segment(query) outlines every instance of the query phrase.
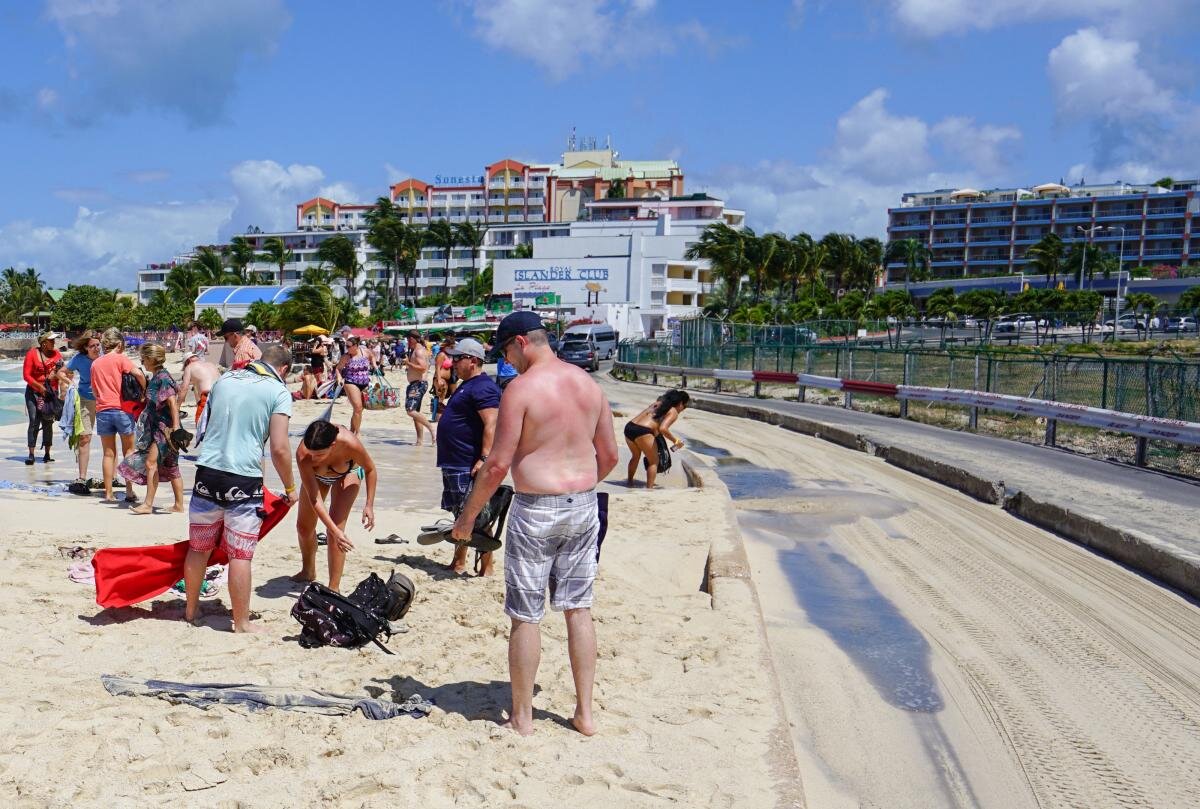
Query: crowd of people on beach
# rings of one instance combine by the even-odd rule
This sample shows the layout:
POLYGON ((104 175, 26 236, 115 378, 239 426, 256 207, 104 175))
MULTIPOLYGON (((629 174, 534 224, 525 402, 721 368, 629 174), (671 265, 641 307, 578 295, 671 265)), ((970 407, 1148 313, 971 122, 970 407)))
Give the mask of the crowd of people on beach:
MULTIPOLYGON (((222 357, 210 359, 210 337, 194 322, 170 347, 183 350, 181 380, 167 371, 167 341, 142 343, 134 363, 119 330, 86 331, 73 341, 74 355, 65 362, 55 333, 42 333, 24 361, 28 418, 28 464, 34 464, 40 434, 43 463, 51 463, 54 423, 64 424, 78 457, 78 476, 69 491, 83 495, 102 488, 104 502, 115 503, 118 488, 133 515, 155 514, 158 485, 167 482, 174 498, 169 510, 188 513, 189 543, 185 569, 185 621, 196 623, 207 564, 219 545, 226 555, 233 631, 260 631, 250 619, 251 566, 264 518, 264 472, 269 461, 283 486, 282 499, 298 508, 295 525, 302 562, 295 581, 317 581, 318 527, 324 527, 328 588, 340 592, 347 554, 355 549, 346 528, 361 489, 366 488, 360 523, 368 532, 374 528, 378 471, 360 431, 369 389, 390 368, 404 370, 403 406, 419 447, 428 433, 442 481, 441 506, 454 520, 445 534, 455 545, 449 568, 464 574, 476 519, 498 488, 510 476, 514 492, 504 540, 505 612, 510 616, 511 729, 532 733, 532 698, 548 589, 552 608, 565 613, 577 698, 573 726, 586 735, 595 731, 590 702, 596 651, 591 609, 598 561, 599 507, 595 488, 617 464, 617 444, 608 400, 586 372, 556 358, 543 321, 533 312, 516 312, 500 321, 493 339, 498 361, 495 379, 483 370, 493 346, 472 337, 449 336, 431 346, 416 328, 390 348, 346 330, 316 337, 296 353, 233 318, 221 325, 222 357), (294 453, 288 435, 294 400, 329 398, 325 411, 307 426, 294 453), (185 502, 179 462, 197 441, 192 497, 185 502), (88 478, 91 434, 99 435, 103 453, 102 480, 88 478), (333 404, 343 394, 351 409, 347 426, 333 424, 333 404), (189 394, 196 398, 188 431, 184 407, 189 394), (423 413, 423 397, 432 390, 429 415, 423 413), (133 486, 146 487, 140 503, 133 486)), ((626 480, 633 486, 639 459, 644 459, 648 487, 653 487, 660 454, 683 446, 670 429, 690 402, 685 391, 669 391, 624 425, 624 435, 631 454, 626 480)), ((477 554, 476 573, 487 577, 495 572, 491 551, 477 554)))

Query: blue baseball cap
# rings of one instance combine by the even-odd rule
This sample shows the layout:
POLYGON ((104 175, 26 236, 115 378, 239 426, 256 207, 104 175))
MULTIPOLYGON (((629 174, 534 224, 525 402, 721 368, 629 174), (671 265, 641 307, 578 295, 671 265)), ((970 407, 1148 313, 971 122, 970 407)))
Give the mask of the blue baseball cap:
POLYGON ((495 345, 502 347, 518 335, 524 335, 537 330, 544 330, 545 326, 539 316, 532 312, 521 311, 512 313, 502 319, 497 329, 495 337, 495 345))

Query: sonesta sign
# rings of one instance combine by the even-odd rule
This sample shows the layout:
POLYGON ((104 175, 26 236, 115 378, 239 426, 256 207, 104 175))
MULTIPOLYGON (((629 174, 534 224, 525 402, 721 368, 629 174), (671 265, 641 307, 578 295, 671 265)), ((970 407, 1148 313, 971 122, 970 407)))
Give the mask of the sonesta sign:
POLYGON ((576 281, 607 281, 609 277, 609 268, 583 268, 575 269, 569 266, 552 266, 548 268, 528 269, 518 269, 514 271, 514 282, 543 281, 559 281, 563 282, 576 281))
POLYGON ((439 174, 435 176, 435 185, 478 185, 483 183, 484 179, 483 175, 441 175, 439 174))

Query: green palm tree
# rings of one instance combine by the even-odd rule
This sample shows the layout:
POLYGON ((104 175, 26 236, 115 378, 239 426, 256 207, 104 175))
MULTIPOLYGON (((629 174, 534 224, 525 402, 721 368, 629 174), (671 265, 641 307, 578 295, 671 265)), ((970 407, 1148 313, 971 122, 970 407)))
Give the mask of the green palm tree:
POLYGON ((248 266, 253 263, 256 257, 252 243, 244 237, 239 235, 231 238, 230 243, 223 248, 223 253, 234 273, 238 277, 239 282, 248 284, 255 282, 254 274, 247 271, 248 266))
MULTIPOLYGON (((174 300, 193 302, 198 296, 200 286, 208 284, 202 284, 202 278, 198 270, 189 263, 175 266, 169 271, 164 280, 164 288, 174 300)), ((155 290, 159 292, 164 290, 155 290)))
POLYGON ((282 285, 284 278, 284 268, 286 264, 294 261, 295 257, 293 252, 287 248, 282 238, 278 237, 271 237, 264 240, 263 247, 264 252, 260 255, 259 259, 278 267, 278 282, 282 285))
POLYGON ((357 304, 356 285, 356 277, 360 267, 354 244, 348 237, 338 234, 325 239, 319 244, 315 256, 322 265, 327 264, 332 268, 332 276, 336 279, 344 280, 349 298, 353 304, 357 304))
POLYGON ((876 286, 884 261, 884 245, 878 238, 868 237, 857 241, 857 260, 854 266, 853 274, 854 278, 853 285, 857 288, 865 290, 870 294, 876 286))
POLYGON ((814 243, 812 237, 804 232, 798 232, 789 239, 791 243, 791 301, 796 303, 800 281, 806 279, 813 256, 814 243))
POLYGON ((742 280, 747 272, 747 264, 745 247, 746 241, 742 232, 723 222, 718 222, 708 226, 702 232, 698 241, 688 246, 684 256, 688 260, 706 260, 720 281, 723 294, 725 308, 730 312, 735 311, 742 280))
POLYGON ((303 272, 300 280, 301 284, 307 285, 328 286, 332 283, 333 278, 331 272, 320 266, 309 266, 303 272))
POLYGON ((888 263, 895 261, 903 262, 904 268, 904 288, 907 293, 910 280, 922 280, 928 275, 932 254, 928 246, 923 242, 916 239, 909 238, 890 241, 884 252, 884 261, 888 263))
POLYGON ((3 277, 0 281, 0 290, 3 294, 6 319, 17 320, 26 312, 31 311, 36 312, 42 309, 47 299, 44 283, 35 269, 27 268, 21 272, 11 266, 3 271, 3 277))
POLYGON ((826 247, 825 263, 824 268, 827 272, 835 292, 844 288, 847 280, 861 260, 858 250, 857 240, 852 234, 834 233, 828 233, 821 240, 821 244, 826 247))
POLYGON ((449 299, 450 262, 452 252, 457 243, 456 234, 450 223, 443 218, 431 223, 425 233, 425 240, 428 245, 439 248, 444 252, 445 270, 443 293, 445 300, 449 299))
POLYGON ((528 259, 533 257, 533 251, 531 242, 523 242, 523 243, 516 245, 511 252, 511 257, 514 258, 528 259))
POLYGON ((1064 253, 1064 244, 1062 240, 1057 234, 1049 233, 1028 249, 1026 253, 1030 265, 1040 273, 1046 276, 1049 288, 1057 285, 1058 276, 1063 269, 1064 253))
POLYGON ((474 305, 474 280, 476 276, 476 263, 479 252, 484 240, 487 228, 467 221, 455 225, 454 230, 457 243, 469 249, 471 253, 471 276, 468 282, 472 291, 470 304, 474 305))
POLYGON ((227 271, 221 252, 217 248, 210 246, 201 246, 196 251, 195 255, 189 264, 199 277, 201 286, 217 286, 231 282, 236 283, 238 279, 227 271))

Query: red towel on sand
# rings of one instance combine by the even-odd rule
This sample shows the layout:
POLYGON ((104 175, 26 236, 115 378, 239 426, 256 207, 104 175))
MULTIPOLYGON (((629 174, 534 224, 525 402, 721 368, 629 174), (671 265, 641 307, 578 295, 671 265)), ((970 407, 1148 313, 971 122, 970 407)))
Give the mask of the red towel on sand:
MULTIPOLYGON (((91 560, 95 575, 97 604, 103 607, 124 607, 150 599, 163 593, 182 578, 189 542, 185 540, 172 544, 119 548, 106 548, 98 550, 91 560)), ((264 509, 266 513, 260 532, 260 541, 285 516, 291 506, 286 500, 264 489, 264 509)), ((209 560, 209 564, 226 564, 229 558, 218 544, 209 560)))

